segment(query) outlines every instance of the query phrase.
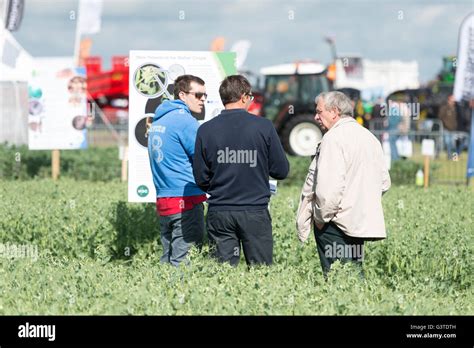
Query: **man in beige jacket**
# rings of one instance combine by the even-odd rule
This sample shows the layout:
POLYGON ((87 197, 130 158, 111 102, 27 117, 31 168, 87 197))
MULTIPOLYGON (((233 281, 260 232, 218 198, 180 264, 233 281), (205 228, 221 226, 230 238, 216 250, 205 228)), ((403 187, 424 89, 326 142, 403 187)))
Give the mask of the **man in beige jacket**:
POLYGON ((381 145, 375 136, 357 123, 353 117, 353 109, 349 98, 342 93, 334 91, 322 93, 316 98, 316 120, 325 133, 318 147, 303 188, 297 218, 298 237, 303 242, 307 240, 313 223, 318 252, 324 274, 328 272, 332 263, 337 260, 363 262, 363 245, 365 240, 376 240, 386 238, 385 226, 382 205, 382 194, 388 190, 391 184, 381 145))

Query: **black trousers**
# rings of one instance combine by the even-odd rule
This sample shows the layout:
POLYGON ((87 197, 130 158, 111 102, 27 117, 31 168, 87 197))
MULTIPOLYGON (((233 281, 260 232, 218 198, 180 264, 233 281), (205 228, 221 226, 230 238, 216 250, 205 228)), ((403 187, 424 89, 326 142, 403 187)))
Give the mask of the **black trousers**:
POLYGON ((268 265, 272 264, 273 242, 271 218, 268 208, 263 209, 239 211, 220 211, 212 210, 207 213, 207 229, 211 246, 214 246, 214 256, 221 262, 230 262, 231 265, 236 266, 240 261, 241 243, 247 265, 265 264, 268 265))
POLYGON ((333 263, 337 260, 341 260, 341 262, 355 262, 361 265, 363 260, 363 250, 364 238, 357 238, 346 235, 337 225, 331 222, 324 225, 320 231, 314 224, 314 230, 318 253, 323 271, 325 275, 329 272, 332 263, 333 263))

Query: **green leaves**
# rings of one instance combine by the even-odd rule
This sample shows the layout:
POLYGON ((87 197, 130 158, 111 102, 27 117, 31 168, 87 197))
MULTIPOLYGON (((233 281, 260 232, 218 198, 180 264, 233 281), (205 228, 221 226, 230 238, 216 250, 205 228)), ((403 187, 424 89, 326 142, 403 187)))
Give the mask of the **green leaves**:
POLYGON ((152 65, 147 65, 137 69, 135 77, 135 85, 139 91, 145 94, 150 95, 154 95, 160 91, 160 85, 157 79, 161 79, 163 86, 166 78, 164 72, 156 66, 152 65))
POLYGON ((281 186, 277 195, 271 199, 274 240, 274 266, 248 269, 242 259, 239 267, 219 264, 210 258, 207 244, 201 251, 194 249, 190 252, 191 265, 177 268, 160 264, 159 225, 154 205, 126 203, 126 185, 118 182, 91 182, 63 178, 56 183, 50 180, 12 181, 0 180, 0 243, 38 246, 39 259, 0 257, 0 315, 39 314, 224 315, 435 315, 474 314, 472 283, 474 246, 472 234, 474 197, 472 192, 464 188, 438 187, 423 190, 395 186, 383 199, 388 238, 383 241, 366 243, 363 266, 365 278, 361 279, 355 265, 335 263, 326 282, 323 277, 313 236, 304 246, 298 241, 295 229, 295 207, 300 191, 300 185, 281 186))
MULTIPOLYGON (((90 148, 86 150, 64 151, 61 152, 61 178, 73 178, 79 180, 102 181, 116 181, 120 180, 121 162, 118 157, 118 148, 115 147, 111 148, 90 148)), ((0 180, 15 180, 19 179, 24 180, 34 178, 51 178, 51 151, 29 151, 27 146, 8 146, 0 144, 0 180)))

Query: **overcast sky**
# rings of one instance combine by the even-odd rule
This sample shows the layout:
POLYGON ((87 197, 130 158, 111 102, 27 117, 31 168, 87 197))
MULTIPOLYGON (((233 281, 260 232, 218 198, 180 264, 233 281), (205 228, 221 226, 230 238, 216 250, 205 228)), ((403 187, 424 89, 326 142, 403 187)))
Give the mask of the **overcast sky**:
MULTIPOLYGON (((335 36, 338 55, 357 54, 368 59, 379 60, 398 59, 406 61, 417 60, 419 64, 421 82, 425 82, 433 78, 440 69, 442 56, 456 54, 458 31, 462 19, 474 9, 473 0, 427 1, 404 0, 400 1, 386 0, 276 0, 183 0, 179 1, 141 0, 104 0, 101 32, 90 36, 93 40, 92 54, 102 56, 107 62, 112 55, 127 55, 130 49, 155 50, 208 50, 211 42, 216 36, 226 37, 226 50, 238 39, 248 39, 253 43, 245 65, 255 71, 264 66, 293 61, 306 58, 318 60, 325 64, 331 61, 330 49, 323 39, 328 34, 335 36), (180 20, 180 14, 185 16, 184 20, 180 20)), ((26 0, 25 11, 21 29, 13 34, 21 45, 34 56, 73 55, 76 22, 70 19, 70 11, 77 10, 78 0, 26 0)))

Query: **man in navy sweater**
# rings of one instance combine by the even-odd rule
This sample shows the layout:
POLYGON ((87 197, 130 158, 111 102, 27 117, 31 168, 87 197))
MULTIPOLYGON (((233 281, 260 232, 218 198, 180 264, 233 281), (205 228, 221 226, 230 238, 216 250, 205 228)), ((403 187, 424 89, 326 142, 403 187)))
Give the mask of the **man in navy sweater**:
POLYGON ((247 264, 272 264, 273 241, 271 219, 268 207, 270 195, 269 176, 280 180, 285 179, 289 171, 289 164, 274 127, 271 121, 258 117, 247 112, 253 98, 250 84, 244 76, 234 75, 226 78, 222 83, 219 90, 220 96, 225 108, 218 116, 200 126, 197 133, 193 165, 193 173, 197 185, 210 195, 207 219, 207 228, 210 241, 215 248, 215 256, 222 262, 229 262, 233 265, 237 265, 240 258, 241 242, 247 264))

